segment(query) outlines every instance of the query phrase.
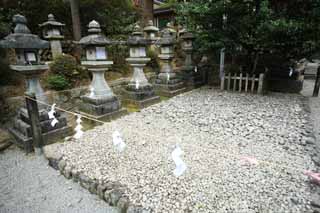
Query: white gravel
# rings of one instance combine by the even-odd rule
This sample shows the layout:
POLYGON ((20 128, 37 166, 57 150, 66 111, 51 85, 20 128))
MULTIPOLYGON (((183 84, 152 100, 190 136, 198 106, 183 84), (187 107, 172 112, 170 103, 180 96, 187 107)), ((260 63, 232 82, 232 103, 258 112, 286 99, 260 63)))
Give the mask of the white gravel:
POLYGON ((310 212, 310 192, 308 178, 303 175, 304 170, 314 170, 315 167, 306 149, 308 147, 305 136, 308 130, 308 115, 303 111, 301 97, 297 95, 279 94, 272 94, 268 96, 262 96, 234 93, 220 92, 208 89, 201 89, 184 94, 107 124, 86 132, 81 140, 65 143, 62 147, 64 159, 78 170, 95 179, 107 181, 117 181, 127 187, 126 193, 129 197, 131 202, 157 212, 228 212, 232 213, 269 212, 310 212), (174 164, 170 157, 172 151, 177 142, 185 153, 182 157, 188 167, 186 173, 179 178, 175 178, 173 174, 174 164), (126 150, 122 153, 118 153, 112 145, 112 134, 115 130, 119 130, 127 145, 126 150), (261 163, 256 166, 243 165, 239 159, 243 156, 255 157, 260 161, 267 161, 273 164, 261 163))
POLYGON ((89 193, 78 184, 66 179, 57 171, 48 166, 48 161, 42 156, 39 157, 32 154, 26 156, 24 152, 14 146, 12 146, 0 154, 0 213, 86 213, 117 213, 118 209, 110 207, 96 196, 89 193))

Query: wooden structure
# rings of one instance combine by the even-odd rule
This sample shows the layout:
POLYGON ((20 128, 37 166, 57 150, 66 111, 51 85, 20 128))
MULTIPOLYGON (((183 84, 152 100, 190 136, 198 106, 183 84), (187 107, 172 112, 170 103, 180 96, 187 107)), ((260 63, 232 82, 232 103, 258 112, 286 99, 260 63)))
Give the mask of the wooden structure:
POLYGON ((259 74, 259 76, 255 74, 251 75, 247 73, 245 75, 242 73, 238 74, 234 74, 228 73, 226 76, 221 79, 221 90, 235 91, 242 92, 252 92, 252 93, 256 92, 259 94, 263 94, 265 86, 265 74, 263 73, 259 74))

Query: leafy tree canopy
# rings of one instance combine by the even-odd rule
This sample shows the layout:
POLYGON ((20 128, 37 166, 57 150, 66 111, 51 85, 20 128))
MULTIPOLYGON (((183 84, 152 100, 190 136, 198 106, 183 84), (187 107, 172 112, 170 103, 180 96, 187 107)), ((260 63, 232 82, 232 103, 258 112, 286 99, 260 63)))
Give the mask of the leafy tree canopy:
POLYGON ((177 18, 178 22, 186 26, 197 33, 197 43, 201 52, 211 53, 224 47, 232 54, 243 53, 254 58, 262 53, 270 53, 279 55, 287 59, 299 59, 303 57, 307 57, 314 53, 319 47, 320 35, 320 0, 284 0, 280 1, 272 0, 193 0, 188 2, 176 4, 177 18))

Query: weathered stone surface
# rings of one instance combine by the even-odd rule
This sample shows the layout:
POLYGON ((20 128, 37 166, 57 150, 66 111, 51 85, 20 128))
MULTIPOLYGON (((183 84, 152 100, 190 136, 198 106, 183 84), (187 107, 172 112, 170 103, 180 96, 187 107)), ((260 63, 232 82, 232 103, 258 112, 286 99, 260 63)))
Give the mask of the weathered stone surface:
POLYGON ((58 164, 58 169, 62 172, 64 169, 66 165, 66 162, 64 160, 60 160, 58 164))

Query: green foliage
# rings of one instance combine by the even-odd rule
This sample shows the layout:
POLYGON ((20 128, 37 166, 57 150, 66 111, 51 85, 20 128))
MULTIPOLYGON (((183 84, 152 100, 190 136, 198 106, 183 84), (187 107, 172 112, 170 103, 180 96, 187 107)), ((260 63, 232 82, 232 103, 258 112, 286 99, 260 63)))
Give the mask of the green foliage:
POLYGON ((114 63, 112 67, 112 71, 121 73, 122 75, 126 75, 129 73, 130 69, 125 59, 128 57, 129 52, 129 48, 127 45, 115 44, 114 44, 107 46, 108 56, 114 63))
POLYGON ((52 74, 58 75, 64 77, 70 86, 74 86, 77 81, 87 77, 87 72, 79 66, 78 65, 76 60, 73 56, 65 54, 56 57, 50 65, 50 69, 52 74))
POLYGON ((158 53, 154 50, 148 49, 147 52, 147 57, 151 59, 148 63, 147 66, 151 68, 152 70, 157 71, 160 69, 159 64, 158 57, 158 53))
MULTIPOLYGON (((25 15, 28 20, 28 26, 34 34, 38 34, 40 31, 38 24, 46 21, 48 14, 52 13, 58 21, 65 23, 66 25, 64 33, 68 39, 72 39, 72 20, 71 16, 70 5, 67 0, 49 0, 45 1, 33 0, 11 0, 4 3, 0 3, 0 36, 7 33, 10 27, 12 16, 17 13, 25 15)), ((138 20, 138 16, 132 5, 131 0, 107 0, 109 1, 101 0, 79 0, 80 10, 80 15, 82 34, 87 35, 87 24, 94 19, 100 22, 106 34, 111 37, 120 35, 125 36, 130 30, 132 24, 138 20)))
POLYGON ((186 26, 191 30, 195 31, 196 35, 195 49, 203 53, 215 54, 213 52, 225 47, 228 52, 234 56, 239 54, 246 55, 248 61, 253 68, 260 55, 266 53, 271 53, 275 55, 279 55, 286 60, 293 59, 298 59, 309 56, 319 48, 320 34, 318 33, 320 29, 320 0, 310 0, 306 1, 296 0, 282 2, 265 0, 258 0, 254 1, 250 0, 243 1, 233 0, 194 0, 189 2, 176 4, 177 18, 178 22, 186 26), (227 19, 223 19, 224 14, 227 19))
POLYGON ((0 85, 6 86, 7 85, 14 85, 18 83, 18 74, 10 69, 9 65, 6 59, 6 52, 2 49, 0 49, 0 85))
POLYGON ((70 85, 67 79, 62 75, 58 75, 52 74, 51 76, 50 74, 46 80, 47 83, 50 89, 59 90, 63 90, 69 88, 70 85))

